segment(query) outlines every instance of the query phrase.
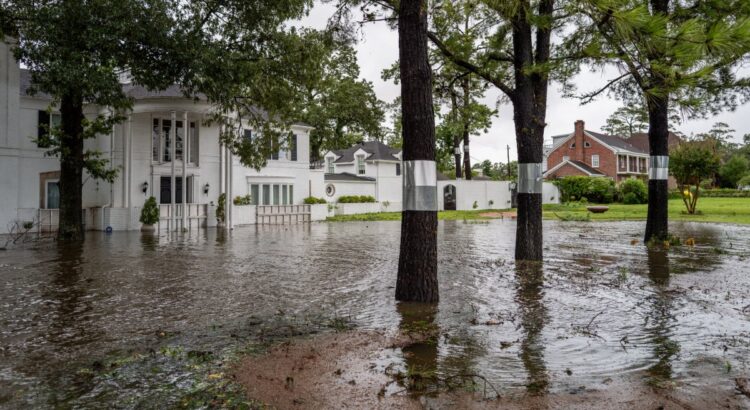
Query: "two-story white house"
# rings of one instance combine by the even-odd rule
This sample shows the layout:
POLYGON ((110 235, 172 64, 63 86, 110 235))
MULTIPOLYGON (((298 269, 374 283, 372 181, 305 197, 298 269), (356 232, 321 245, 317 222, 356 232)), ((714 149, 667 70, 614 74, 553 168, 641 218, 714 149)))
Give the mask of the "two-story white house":
POLYGON ((366 141, 345 149, 326 152, 324 156, 325 182, 325 199, 330 202, 335 202, 338 197, 346 195, 371 195, 379 202, 388 202, 399 205, 402 201, 402 153, 400 149, 390 147, 378 141, 366 141))
MULTIPOLYGON (((116 125, 110 133, 85 142, 86 149, 99 150, 119 172, 114 183, 93 180, 84 174, 83 197, 87 229, 105 229, 120 230, 139 229, 140 210, 148 196, 154 196, 161 205, 161 216, 175 228, 196 223, 210 226, 216 223, 214 212, 220 194, 226 193, 229 198, 250 194, 255 205, 300 205, 313 186, 309 164, 309 125, 295 124, 291 127, 292 141, 288 147, 273 154, 265 167, 258 171, 244 166, 219 141, 220 125, 205 122, 213 107, 204 99, 187 99, 176 86, 163 91, 153 92, 124 80, 123 91, 135 101, 124 123, 116 125)), ((20 68, 7 43, 0 41, 0 193, 0 234, 15 221, 35 221, 54 229, 59 198, 58 182, 60 165, 58 158, 46 156, 45 149, 38 147, 34 141, 44 130, 42 124, 59 124, 60 116, 50 97, 43 94, 30 95, 31 76, 29 72, 20 68)), ((86 106, 86 115, 92 117, 100 113, 109 114, 108 107, 86 106)), ((247 126, 246 134, 253 131, 247 126)))

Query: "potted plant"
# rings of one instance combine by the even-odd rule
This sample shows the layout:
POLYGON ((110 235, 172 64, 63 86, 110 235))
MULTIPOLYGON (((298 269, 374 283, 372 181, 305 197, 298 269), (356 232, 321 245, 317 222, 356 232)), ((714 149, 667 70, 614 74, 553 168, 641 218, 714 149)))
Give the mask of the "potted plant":
POLYGON ((140 219, 141 224, 142 222, 141 231, 144 232, 153 232, 155 229, 154 224, 158 223, 159 219, 159 209, 155 197, 152 196, 147 199, 141 212, 140 219))

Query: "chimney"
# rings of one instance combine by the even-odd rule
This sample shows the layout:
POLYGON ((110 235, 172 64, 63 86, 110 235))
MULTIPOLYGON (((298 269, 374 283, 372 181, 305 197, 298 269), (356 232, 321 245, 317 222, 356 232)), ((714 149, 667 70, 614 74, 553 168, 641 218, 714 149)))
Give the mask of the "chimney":
POLYGON ((572 159, 579 161, 584 162, 584 127, 585 125, 583 120, 577 120, 575 123, 574 139, 575 145, 575 154, 572 159))

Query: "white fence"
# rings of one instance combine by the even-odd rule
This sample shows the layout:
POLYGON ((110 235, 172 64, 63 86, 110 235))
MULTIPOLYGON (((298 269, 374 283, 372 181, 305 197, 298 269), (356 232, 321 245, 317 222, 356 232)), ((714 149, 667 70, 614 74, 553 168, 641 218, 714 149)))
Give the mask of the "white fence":
POLYGON ((261 206, 257 206, 256 224, 290 224, 309 223, 311 220, 311 212, 310 205, 265 205, 261 206))

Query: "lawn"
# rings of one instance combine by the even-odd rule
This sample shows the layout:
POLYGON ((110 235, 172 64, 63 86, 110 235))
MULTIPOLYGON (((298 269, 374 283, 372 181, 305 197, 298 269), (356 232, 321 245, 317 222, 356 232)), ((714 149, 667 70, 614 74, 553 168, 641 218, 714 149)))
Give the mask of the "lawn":
MULTIPOLYGON (((693 215, 684 214, 685 207, 680 199, 673 199, 669 201, 669 212, 670 220, 683 221, 720 222, 742 224, 750 224, 750 198, 703 198, 698 201, 697 207, 699 214, 693 215)), ((602 214, 589 214, 586 210, 586 206, 578 204, 566 205, 544 205, 544 219, 585 219, 588 213, 591 220, 615 221, 622 220, 642 220, 646 218, 647 205, 635 205, 609 204, 609 211, 602 214)), ((400 220, 401 212, 389 212, 387 213, 375 213, 329 217, 327 221, 335 222, 350 221, 389 221, 400 220)), ((442 220, 473 220, 492 219, 480 215, 489 212, 501 212, 498 210, 474 210, 470 211, 440 211, 437 216, 442 220)))

